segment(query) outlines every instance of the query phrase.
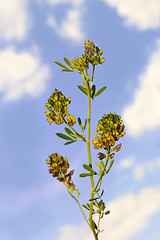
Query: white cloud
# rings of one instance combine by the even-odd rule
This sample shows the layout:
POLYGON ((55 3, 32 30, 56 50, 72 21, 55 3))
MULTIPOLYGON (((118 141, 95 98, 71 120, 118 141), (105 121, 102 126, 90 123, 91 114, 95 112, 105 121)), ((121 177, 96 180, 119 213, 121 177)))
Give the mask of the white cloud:
MULTIPOLYGON (((148 188, 150 187, 143 189, 137 194, 129 193, 117 199, 109 204, 108 203, 110 210, 111 208, 111 213, 109 217, 105 219, 102 227, 108 232, 107 237, 106 239, 114 240, 119 239, 127 240, 134 236, 137 233, 145 229, 149 225, 150 221, 150 219, 156 211, 160 210, 160 188, 148 188)), ((105 240, 105 233, 102 233, 102 239, 104 239, 105 240)))
POLYGON ((72 4, 73 6, 77 6, 81 5, 84 1, 85 0, 46 0, 48 3, 54 6, 55 6, 59 4, 72 4))
POLYGON ((137 165, 133 170, 133 175, 134 179, 138 181, 142 181, 144 179, 145 175, 145 166, 143 165, 137 165))
POLYGON ((0 1, 0 39, 7 40, 7 41, 12 40, 24 40, 27 36, 27 34, 31 26, 31 23, 29 14, 28 9, 28 1, 26 0, 6 0, 4 1, 0 1))
POLYGON ((37 96, 41 94, 45 90, 46 82, 49 78, 50 73, 49 72, 49 68, 43 64, 40 58, 37 53, 24 51, 20 52, 16 52, 16 51, 13 47, 9 47, 4 50, 0 50, 0 92, 4 93, 3 101, 9 101, 16 100, 27 94, 33 96, 37 96))
POLYGON ((141 163, 137 160, 132 157, 130 157, 122 159, 117 167, 117 170, 124 170, 128 171, 130 177, 132 176, 134 179, 135 180, 139 182, 144 180, 146 176, 152 175, 159 171, 160 165, 160 158, 158 158, 154 160, 149 160, 142 163, 141 163))
POLYGON ((123 114, 123 118, 126 125, 127 133, 132 136, 136 137, 140 135, 146 131, 150 131, 160 126, 160 76, 160 45, 158 42, 158 45, 157 50, 153 53, 147 66, 143 73, 139 76, 139 80, 140 84, 139 88, 135 91, 134 95, 133 102, 128 104, 124 109, 123 114))
POLYGON ((90 239, 90 235, 86 226, 84 225, 66 225, 61 228, 59 232, 60 232, 60 235, 57 240, 80 240, 84 239, 89 240, 90 239))
POLYGON ((49 14, 47 20, 48 25, 53 28, 60 37, 64 38, 68 38, 76 42, 79 42, 83 40, 84 38, 84 33, 82 29, 83 27, 82 17, 84 8, 83 5, 84 0, 74 1, 76 0, 69 1, 65 0, 57 1, 59 0, 55 1, 50 0, 49 3, 54 6, 61 3, 69 3, 71 4, 70 8, 67 9, 66 18, 65 18, 60 22, 62 23, 58 23, 53 15, 54 14, 49 14))
POLYGON ((121 160, 117 168, 120 169, 127 169, 131 168, 134 164, 135 163, 135 159, 132 157, 128 158, 125 158, 121 160))
MULTIPOLYGON (((145 230, 151 222, 151 219, 156 212, 160 210, 160 188, 149 187, 141 190, 138 194, 128 193, 118 198, 107 205, 111 211, 111 215, 104 217, 101 227, 104 231, 99 235, 99 240, 115 240, 119 239, 128 240, 135 236, 138 233, 145 230)), ((82 232, 82 226, 73 226, 75 225, 69 226, 67 225, 61 229, 61 235, 57 240, 80 240, 78 239, 90 240, 94 238, 91 234, 87 236, 87 234, 83 234, 86 228, 85 226, 82 232)), ((89 234, 89 229, 88 233, 89 234)))
POLYGON ((160 157, 157 161, 157 164, 160 168, 160 157))
POLYGON ((133 176, 135 180, 140 181, 144 180, 145 177, 150 175, 156 173, 157 169, 158 171, 160 167, 159 160, 160 162, 160 159, 158 159, 154 161, 153 160, 151 161, 150 159, 150 161, 135 165, 133 169, 133 176))
POLYGON ((102 0, 110 6, 116 8, 119 15, 124 18, 125 25, 129 26, 135 26, 139 29, 141 30, 152 29, 158 28, 160 26, 160 22, 159 18, 160 14, 160 1, 158 0, 151 0, 153 1, 147 0, 102 0))

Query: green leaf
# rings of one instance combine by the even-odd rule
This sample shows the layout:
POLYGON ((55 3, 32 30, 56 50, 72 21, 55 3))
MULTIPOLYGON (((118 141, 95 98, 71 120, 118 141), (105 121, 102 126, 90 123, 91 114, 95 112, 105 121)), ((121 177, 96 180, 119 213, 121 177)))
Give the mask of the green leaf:
POLYGON ((65 57, 64 56, 64 61, 73 69, 71 62, 65 57))
POLYGON ((101 196, 94 198, 93 199, 89 199, 89 201, 93 201, 99 199, 100 197, 101 196))
POLYGON ((92 86, 91 95, 92 99, 93 99, 95 94, 96 88, 96 86, 94 85, 92 86))
POLYGON ((66 66, 59 62, 55 61, 55 63, 63 68, 68 69, 66 66))
POLYGON ((110 163, 108 170, 105 172, 108 173, 109 172, 114 162, 114 158, 110 163))
POLYGON ((60 133, 56 133, 57 136, 66 140, 73 140, 73 139, 64 134, 60 133))
POLYGON ((87 123, 87 119, 85 119, 84 127, 84 131, 85 130, 87 123))
POLYGON ((81 126, 82 131, 83 129, 81 119, 79 116, 78 119, 77 118, 80 128, 81 126))
POLYGON ((92 221, 94 225, 94 227, 97 231, 98 228, 95 222, 92 220, 92 221))
POLYGON ((83 85, 87 88, 88 84, 87 83, 84 79, 83 81, 83 85))
POLYGON ((99 208, 98 201, 96 199, 95 202, 94 202, 96 207, 99 208))
POLYGON ((88 202, 87 204, 88 208, 90 208, 90 204, 88 202))
POLYGON ((78 85, 78 87, 84 94, 89 95, 87 93, 87 89, 80 85, 78 85))
POLYGON ((94 96, 95 97, 101 94, 107 87, 105 86, 103 87, 99 90, 98 91, 94 96))
POLYGON ((101 195, 100 194, 101 198, 104 192, 104 189, 103 188, 101 195))
POLYGON ((73 143, 77 141, 76 140, 72 140, 72 141, 67 142, 63 145, 68 145, 73 143))
POLYGON ((90 210, 90 208, 83 204, 82 206, 88 210, 90 210))
POLYGON ((74 133, 68 128, 65 127, 65 129, 66 133, 70 135, 71 136, 76 139, 76 137, 74 133))
POLYGON ((97 174, 89 165, 85 164, 83 164, 83 167, 87 170, 94 174, 95 176, 97 174))
POLYGON ((97 163, 96 161, 95 163, 98 167, 100 170, 100 163, 99 162, 97 163))
POLYGON ((95 162, 95 163, 98 167, 100 171, 101 174, 103 170, 103 168, 101 162, 96 163, 98 162, 95 162))
POLYGON ((75 71, 68 69, 70 68, 66 68, 61 70, 64 72, 73 72, 75 71))
POLYGON ((93 176, 93 174, 91 173, 83 173, 78 176, 80 177, 84 177, 93 176))
POLYGON ((105 166, 103 160, 101 160, 101 164, 104 169, 105 166))
POLYGON ((105 215, 111 214, 110 213, 109 209, 108 211, 105 212, 105 215))

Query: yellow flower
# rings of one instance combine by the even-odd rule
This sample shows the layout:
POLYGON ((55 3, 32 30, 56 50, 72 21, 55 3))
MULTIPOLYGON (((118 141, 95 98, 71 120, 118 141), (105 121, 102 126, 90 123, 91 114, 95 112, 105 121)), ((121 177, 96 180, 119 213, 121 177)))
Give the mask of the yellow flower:
POLYGON ((108 139, 108 146, 114 146, 115 142, 115 140, 113 136, 111 135, 109 135, 107 141, 108 139))
POLYGON ((67 123, 68 121, 69 126, 73 126, 76 122, 76 120, 74 116, 70 114, 69 114, 67 118, 67 123))
POLYGON ((54 123, 59 125, 63 123, 63 119, 61 115, 62 114, 58 114, 55 118, 54 122, 56 122, 54 123))
POLYGON ((95 136, 95 139, 92 141, 94 145, 94 148, 97 149, 101 148, 102 149, 106 149, 110 147, 110 146, 114 146, 115 142, 115 141, 114 137, 105 133, 104 132, 101 136, 101 138, 98 137, 96 133, 94 136, 95 136))
POLYGON ((96 135, 98 134, 93 135, 95 136, 95 138, 92 142, 93 144, 95 149, 98 149, 102 147, 103 143, 101 139, 96 135), (95 141, 95 139, 96 139, 96 140, 95 141))

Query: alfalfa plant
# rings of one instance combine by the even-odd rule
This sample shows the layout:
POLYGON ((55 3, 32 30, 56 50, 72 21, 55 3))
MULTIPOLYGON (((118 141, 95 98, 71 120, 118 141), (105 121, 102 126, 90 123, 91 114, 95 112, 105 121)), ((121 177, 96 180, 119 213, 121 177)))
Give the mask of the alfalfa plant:
POLYGON ((77 57, 70 61, 65 57, 64 60, 67 66, 59 62, 54 62, 61 67, 63 72, 72 72, 80 74, 82 76, 82 80, 83 85, 78 85, 79 90, 81 91, 88 100, 88 115, 83 124, 80 117, 78 117, 77 121, 80 128, 80 132, 75 128, 76 120, 74 116, 69 111, 68 106, 71 102, 71 98, 65 97, 62 92, 56 89, 54 91, 49 98, 45 106, 47 110, 45 113, 49 124, 54 123, 58 125, 64 124, 65 128, 64 129, 65 133, 56 133, 57 136, 65 140, 66 140, 65 145, 71 144, 82 140, 87 147, 88 157, 88 162, 84 163, 83 167, 87 172, 79 174, 79 178, 90 177, 91 188, 90 191, 90 198, 87 203, 81 205, 79 201, 80 194, 80 190, 76 188, 72 180, 72 175, 74 174, 74 170, 68 171, 70 166, 67 157, 62 156, 56 152, 51 154, 46 161, 48 166, 49 171, 57 180, 65 185, 69 194, 77 203, 88 225, 93 233, 95 240, 98 240, 99 234, 101 232, 100 227, 100 222, 102 218, 110 213, 106 208, 105 204, 102 198, 104 191, 101 186, 102 186, 103 177, 109 173, 114 163, 115 153, 120 151, 122 143, 117 144, 120 138, 125 135, 124 129, 125 127, 120 115, 113 113, 104 114, 98 122, 96 130, 95 139, 92 140, 93 146, 95 149, 100 150, 97 155, 98 159, 96 163, 97 169, 93 169, 93 164, 91 156, 91 129, 90 131, 91 121, 91 101, 102 93, 106 89, 106 85, 97 91, 96 90, 96 85, 94 81, 94 75, 96 66, 105 62, 105 59, 101 57, 103 50, 98 48, 94 43, 87 39, 84 44, 84 52, 81 57, 77 57), (98 215, 97 222, 93 220, 94 213, 98 215), (91 77, 89 74, 87 69, 91 68, 91 77))

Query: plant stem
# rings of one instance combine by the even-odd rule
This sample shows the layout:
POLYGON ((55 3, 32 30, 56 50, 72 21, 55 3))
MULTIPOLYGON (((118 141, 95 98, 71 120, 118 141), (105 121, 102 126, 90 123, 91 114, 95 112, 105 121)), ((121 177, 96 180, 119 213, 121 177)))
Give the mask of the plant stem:
POLYGON ((99 231, 100 221, 101 214, 99 214, 98 224, 97 229, 97 233, 99 231))
POLYGON ((102 178, 104 175, 104 171, 106 170, 106 166, 107 166, 109 159, 109 155, 106 159, 106 162, 103 170, 100 176, 95 188, 94 191, 96 191, 96 189, 97 189, 99 184, 102 179, 102 178))
POLYGON ((81 141, 87 142, 84 136, 85 135, 82 135, 78 133, 77 132, 73 127, 69 125, 67 121, 66 121, 64 117, 63 118, 63 119, 66 124, 70 129, 71 127, 71 129, 75 134, 77 138, 81 138, 83 140, 81 141))
MULTIPOLYGON (((89 82, 87 82, 87 86, 88 102, 88 135, 87 144, 88 160, 89 166, 92 167, 91 155, 90 142, 90 129, 91 113, 91 98, 90 87, 89 82)), ((98 237, 96 233, 94 223, 92 218, 93 214, 93 201, 90 201, 90 211, 89 215, 90 227, 94 235, 95 239, 96 240, 98 240, 98 237)), ((91 186, 91 194, 90 198, 93 199, 94 197, 94 191, 93 193, 94 187, 94 181, 93 176, 90 176, 91 186)), ((93 69, 91 82, 93 81, 94 71, 94 66, 93 69)))
POLYGON ((95 65, 93 65, 92 75, 91 80, 90 90, 92 87, 93 79, 94 75, 95 65))
POLYGON ((90 228, 90 225, 86 216, 77 198, 75 197, 74 196, 71 192, 70 193, 68 189, 68 193, 73 197, 71 198, 75 198, 74 199, 77 203, 86 221, 90 228))

